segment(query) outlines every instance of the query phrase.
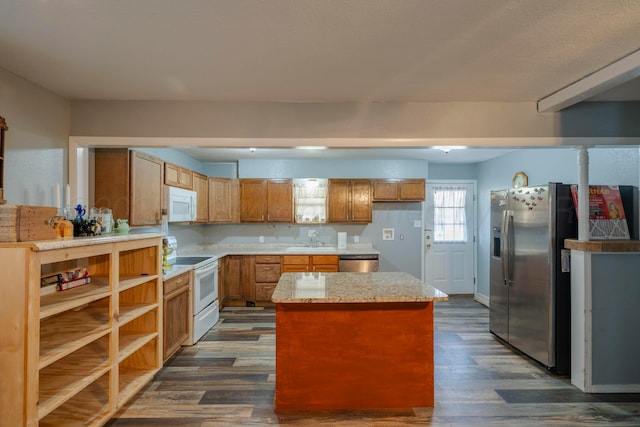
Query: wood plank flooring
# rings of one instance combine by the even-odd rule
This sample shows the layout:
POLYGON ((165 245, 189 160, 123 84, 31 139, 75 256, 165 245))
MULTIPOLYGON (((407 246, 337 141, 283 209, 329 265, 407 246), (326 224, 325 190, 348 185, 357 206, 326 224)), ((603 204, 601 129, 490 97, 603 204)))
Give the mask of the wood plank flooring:
POLYGON ((182 348, 147 387, 107 425, 112 427, 129 426, 256 426, 279 425, 332 426, 390 426, 413 425, 448 426, 640 426, 640 394, 584 394, 571 385, 568 377, 552 375, 537 364, 501 344, 488 332, 488 309, 467 297, 452 297, 449 302, 435 303, 435 408, 390 409, 370 411, 325 411, 319 412, 273 413, 275 359, 274 310, 270 308, 225 308, 221 314, 221 320, 197 345, 182 348))

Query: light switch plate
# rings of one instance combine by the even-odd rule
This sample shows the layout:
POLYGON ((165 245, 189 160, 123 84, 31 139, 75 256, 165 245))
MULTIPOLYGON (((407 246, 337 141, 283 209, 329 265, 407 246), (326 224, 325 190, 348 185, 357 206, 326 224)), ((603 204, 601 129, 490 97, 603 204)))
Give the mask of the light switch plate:
POLYGON ((413 223, 413 227, 416 228, 420 228, 422 227, 421 220, 414 220, 413 223))

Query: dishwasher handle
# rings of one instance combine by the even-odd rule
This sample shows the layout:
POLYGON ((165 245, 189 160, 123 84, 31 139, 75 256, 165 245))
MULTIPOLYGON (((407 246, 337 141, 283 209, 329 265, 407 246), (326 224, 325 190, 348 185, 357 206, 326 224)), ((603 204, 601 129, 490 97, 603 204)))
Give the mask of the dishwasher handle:
POLYGON ((356 261, 365 260, 371 260, 375 261, 380 259, 378 254, 344 254, 339 256, 339 259, 342 260, 350 261, 352 260, 356 261))

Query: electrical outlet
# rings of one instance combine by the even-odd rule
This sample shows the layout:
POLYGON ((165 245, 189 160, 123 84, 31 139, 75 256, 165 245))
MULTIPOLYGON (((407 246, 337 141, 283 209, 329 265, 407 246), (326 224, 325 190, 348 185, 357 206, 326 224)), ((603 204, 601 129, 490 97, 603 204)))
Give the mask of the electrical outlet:
POLYGON ((259 243, 264 243, 264 236, 259 236, 259 243))
POLYGON ((359 243, 359 236, 355 235, 354 238, 354 243, 359 243))

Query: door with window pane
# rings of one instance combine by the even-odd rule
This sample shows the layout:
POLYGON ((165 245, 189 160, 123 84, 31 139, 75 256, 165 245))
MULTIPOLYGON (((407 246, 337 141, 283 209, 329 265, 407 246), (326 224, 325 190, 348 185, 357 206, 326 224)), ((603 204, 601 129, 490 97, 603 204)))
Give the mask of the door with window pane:
POLYGON ((425 247, 424 278, 427 283, 449 294, 475 294, 474 275, 475 243, 474 226, 475 222, 474 183, 427 183, 425 207, 424 237, 425 247))

